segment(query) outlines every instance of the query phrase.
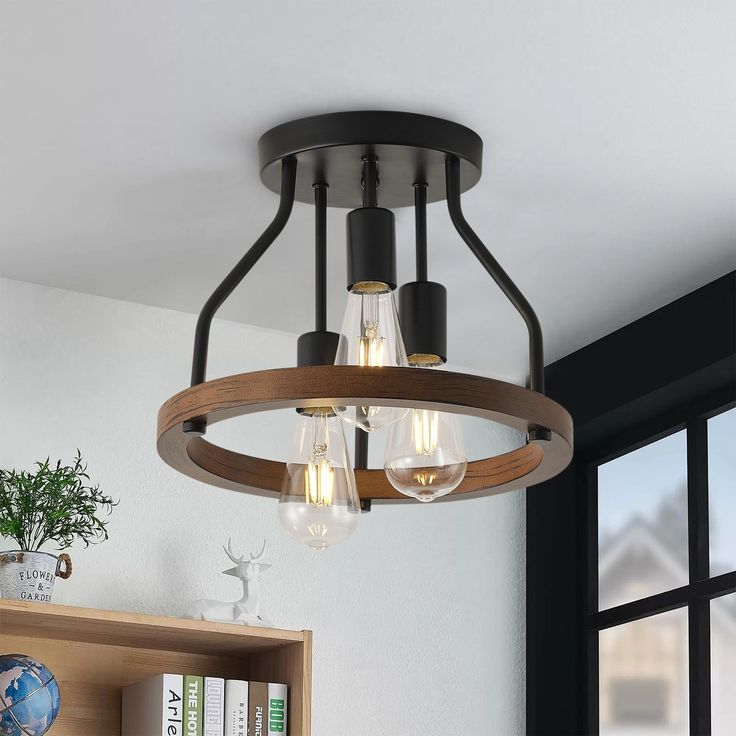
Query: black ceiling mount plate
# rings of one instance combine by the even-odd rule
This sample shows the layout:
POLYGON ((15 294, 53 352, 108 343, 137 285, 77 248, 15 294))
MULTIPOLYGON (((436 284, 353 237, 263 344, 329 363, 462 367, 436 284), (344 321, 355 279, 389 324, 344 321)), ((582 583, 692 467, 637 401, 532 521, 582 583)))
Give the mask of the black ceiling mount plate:
POLYGON ((481 176, 483 142, 476 133, 465 126, 443 119, 412 113, 385 111, 355 111, 319 115, 284 123, 266 132, 258 142, 262 183, 278 194, 281 180, 281 159, 294 156, 298 162, 295 200, 314 204, 313 184, 325 183, 329 186, 328 204, 333 207, 356 208, 362 206, 363 196, 361 181, 362 159, 367 156, 376 156, 379 177, 378 206, 390 208, 414 205, 413 184, 421 182, 428 183, 427 200, 431 202, 445 200, 445 159, 448 154, 457 156, 460 161, 461 190, 466 191, 477 183, 481 176))

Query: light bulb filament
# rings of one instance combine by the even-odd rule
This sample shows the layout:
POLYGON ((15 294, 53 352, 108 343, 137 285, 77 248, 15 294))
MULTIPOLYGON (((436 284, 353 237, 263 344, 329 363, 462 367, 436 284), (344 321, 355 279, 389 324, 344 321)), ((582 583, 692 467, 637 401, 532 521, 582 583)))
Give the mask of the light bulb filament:
POLYGON ((334 471, 326 457, 326 445, 315 445, 313 456, 310 460, 305 470, 305 502, 320 506, 328 506, 332 505, 335 478, 334 471), (317 453, 320 447, 324 448, 321 456, 317 453))
POLYGON ((412 436, 415 447, 416 455, 430 455, 436 451, 438 446, 439 424, 439 414, 437 411, 413 409, 412 436))
POLYGON ((383 367, 385 358, 385 341, 380 335, 378 321, 365 321, 363 324, 363 333, 360 338, 358 348, 359 352, 358 359, 358 364, 362 366, 383 367))

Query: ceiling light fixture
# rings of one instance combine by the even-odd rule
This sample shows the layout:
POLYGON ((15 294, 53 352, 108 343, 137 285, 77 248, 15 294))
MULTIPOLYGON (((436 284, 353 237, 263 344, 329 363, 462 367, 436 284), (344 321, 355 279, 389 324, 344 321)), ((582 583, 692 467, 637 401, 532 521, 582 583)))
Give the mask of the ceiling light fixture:
POLYGON ((465 220, 460 194, 476 184, 481 175, 482 141, 474 131, 450 121, 408 113, 373 111, 326 114, 293 121, 269 130, 259 141, 262 182, 281 197, 275 218, 208 299, 199 316, 195 334, 191 386, 168 400, 158 412, 158 452, 164 460, 180 472, 209 484, 264 495, 279 495, 279 519, 290 536, 318 550, 346 539, 355 529, 360 512, 369 510, 372 501, 421 500, 471 498, 531 486, 556 476, 572 459, 572 421, 566 410, 545 396, 542 331, 532 307, 465 220), (210 327, 215 313, 279 235, 288 221, 295 199, 315 205, 315 329, 297 340, 297 367, 252 372, 205 381, 210 327), (446 289, 428 278, 426 203, 445 199, 456 231, 524 319, 529 333, 529 388, 465 373, 431 370, 446 363, 446 289), (208 425, 237 416, 282 408, 295 408, 299 414, 297 432, 286 464, 227 450, 204 439, 208 425), (340 334, 327 331, 326 293, 327 239, 326 212, 328 206, 356 208, 347 214, 348 301, 340 334), (457 417, 464 414, 499 422, 524 434, 526 443, 512 451, 468 463, 457 417), (415 206, 416 242, 416 281, 400 287, 398 313, 392 293, 397 285, 394 214, 389 208, 415 206), (388 435, 383 469, 367 469, 368 434, 386 428, 388 435), (351 467, 343 430, 345 423, 356 427, 355 459, 351 467))

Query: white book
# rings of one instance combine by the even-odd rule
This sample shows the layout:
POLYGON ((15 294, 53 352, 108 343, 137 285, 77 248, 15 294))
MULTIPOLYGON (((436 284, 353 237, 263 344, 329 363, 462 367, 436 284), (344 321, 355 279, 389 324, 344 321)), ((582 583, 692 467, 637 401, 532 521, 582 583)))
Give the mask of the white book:
POLYGON ((267 732, 268 736, 284 736, 287 734, 288 692, 287 685, 275 683, 268 683, 268 728, 267 732))
POLYGON ((248 682, 241 680, 227 680, 225 684, 225 736, 248 736, 248 682))
POLYGON ((130 685, 124 688, 122 698, 122 721, 121 736, 183 736, 182 718, 183 714, 183 676, 174 674, 162 674, 130 685))
POLYGON ((225 680, 221 678, 211 677, 204 677, 204 684, 203 730, 203 736, 224 736, 224 715, 225 693, 225 680))

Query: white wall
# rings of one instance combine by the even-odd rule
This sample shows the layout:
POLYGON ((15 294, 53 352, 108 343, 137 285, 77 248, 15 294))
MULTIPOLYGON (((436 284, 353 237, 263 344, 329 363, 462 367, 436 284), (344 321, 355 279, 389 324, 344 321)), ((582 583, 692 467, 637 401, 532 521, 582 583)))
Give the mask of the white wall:
MULTIPOLYGON (((74 577, 57 583, 56 602, 96 607, 178 615, 189 601, 201 597, 237 597, 238 582, 219 574, 228 563, 220 547, 231 536, 237 547, 255 545, 265 536, 272 568, 264 580, 263 610, 281 627, 314 630, 314 733, 318 736, 372 736, 383 731, 405 736, 461 732, 510 736, 524 732, 524 548, 523 493, 456 503, 374 508, 347 543, 319 555, 291 542, 279 529, 275 502, 206 486, 175 473, 158 458, 155 448, 156 411, 164 400, 187 384, 194 319, 192 315, 0 279, 0 466, 21 468, 46 457, 70 459, 78 446, 82 451, 93 479, 122 501, 109 522, 110 540, 100 546, 73 550, 74 577)), ((294 336, 220 321, 213 328, 210 376, 293 363, 294 336)), ((256 424, 234 427, 228 441, 232 445, 238 430, 248 451, 278 458, 290 441, 294 414, 261 415, 256 424)), ((485 438, 469 437, 471 446, 485 438)))

